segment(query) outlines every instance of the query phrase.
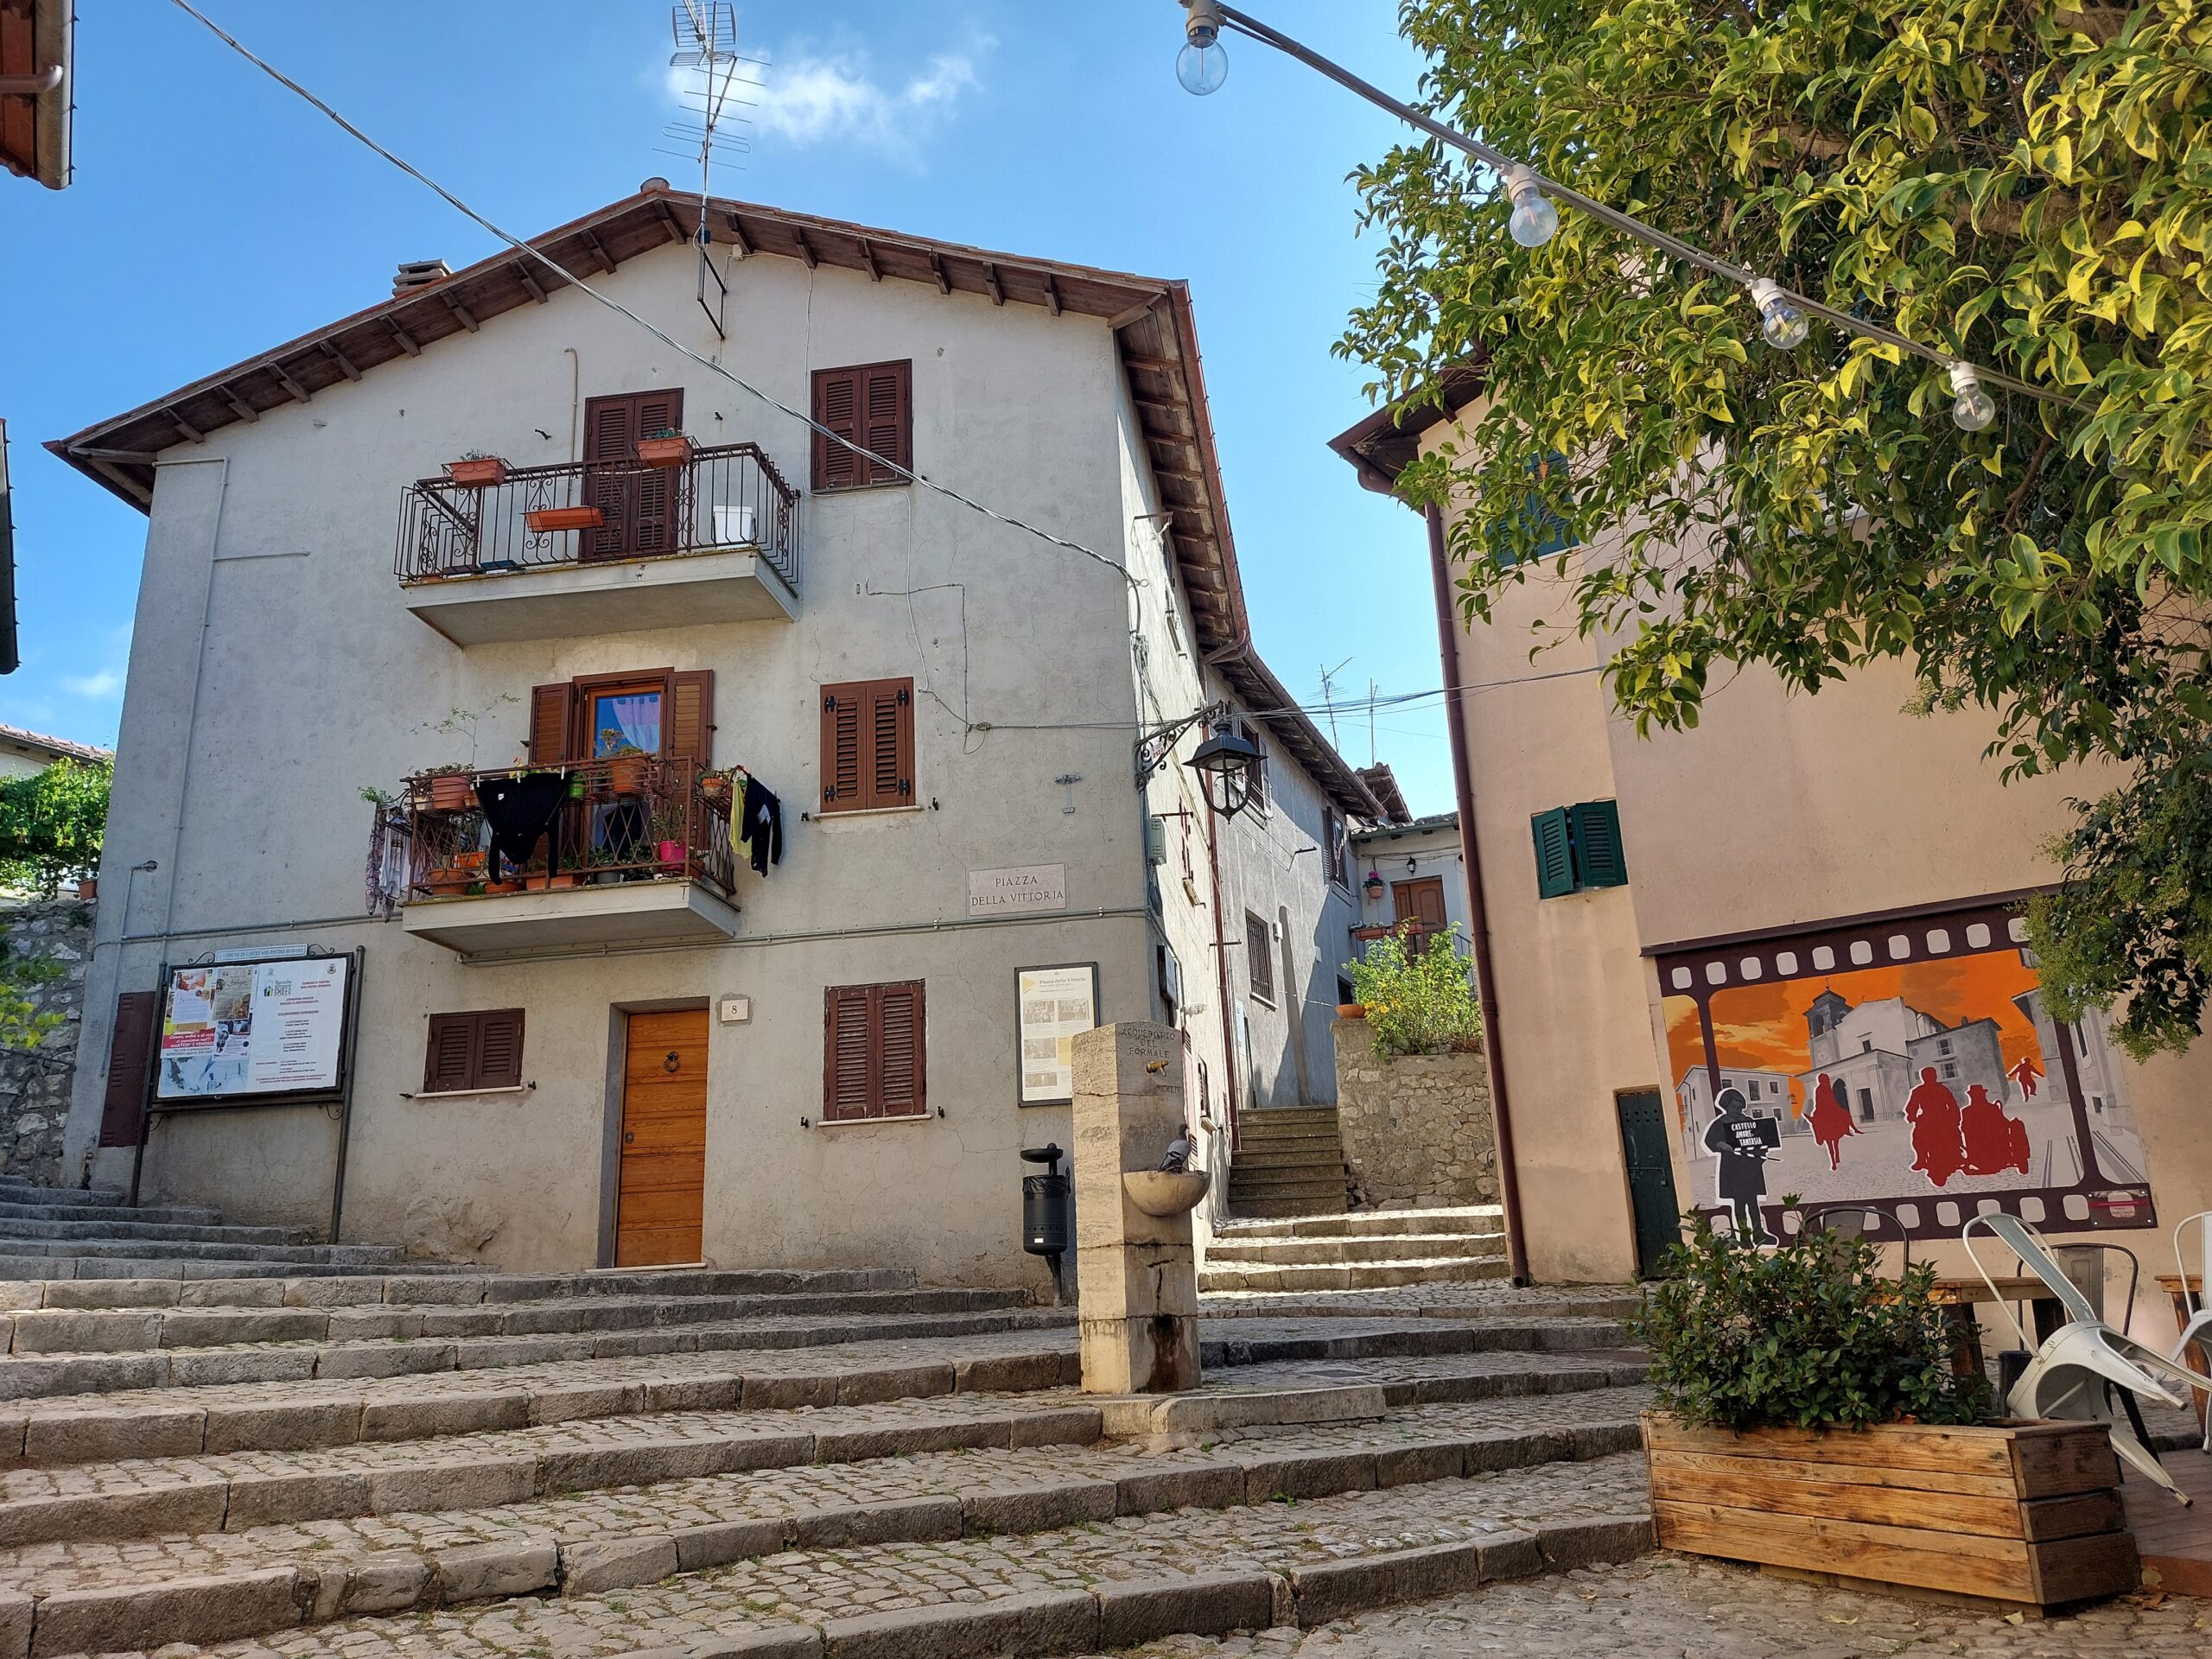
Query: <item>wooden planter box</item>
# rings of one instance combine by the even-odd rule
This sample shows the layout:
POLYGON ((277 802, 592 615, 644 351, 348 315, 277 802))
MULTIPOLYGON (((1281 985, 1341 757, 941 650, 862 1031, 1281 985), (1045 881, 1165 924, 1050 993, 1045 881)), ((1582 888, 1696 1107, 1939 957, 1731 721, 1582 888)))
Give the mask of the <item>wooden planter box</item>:
POLYGON ((2032 1421, 1973 1428, 1891 1425, 1859 1431, 1697 1429, 1660 1413, 1643 1418, 1657 1542, 1663 1548, 1851 1579, 2044 1607, 2130 1592, 2139 1587, 2140 1566, 2118 1492, 2119 1466, 2101 1425, 2032 1421))

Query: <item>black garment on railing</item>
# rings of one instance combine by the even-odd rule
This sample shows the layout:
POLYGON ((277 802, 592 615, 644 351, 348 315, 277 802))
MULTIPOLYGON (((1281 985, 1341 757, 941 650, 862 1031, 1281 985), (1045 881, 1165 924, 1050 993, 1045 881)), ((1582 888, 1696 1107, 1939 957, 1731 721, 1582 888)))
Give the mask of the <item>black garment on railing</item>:
POLYGON ((783 842, 779 799, 756 779, 747 775, 741 804, 737 839, 747 847, 750 866, 755 874, 765 877, 771 861, 780 863, 783 842))
MULTIPOLYGON (((549 836, 569 795, 569 780, 563 772, 536 772, 480 780, 475 788, 491 832, 487 873, 488 880, 499 881, 502 859, 520 869, 527 863, 541 837, 549 836)), ((558 834, 552 833, 548 842, 548 874, 558 874, 558 834)))

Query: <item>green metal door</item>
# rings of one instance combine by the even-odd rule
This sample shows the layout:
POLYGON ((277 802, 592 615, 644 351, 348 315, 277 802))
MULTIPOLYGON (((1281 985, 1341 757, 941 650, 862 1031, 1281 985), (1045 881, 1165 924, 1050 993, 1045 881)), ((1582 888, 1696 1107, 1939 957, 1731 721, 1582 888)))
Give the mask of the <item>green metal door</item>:
POLYGON ((1669 1140, 1669 1132, 1662 1094, 1656 1090, 1620 1092, 1616 1097, 1634 1215, 1639 1268, 1642 1277, 1654 1277, 1662 1252, 1679 1241, 1681 1207, 1676 1198, 1669 1140))

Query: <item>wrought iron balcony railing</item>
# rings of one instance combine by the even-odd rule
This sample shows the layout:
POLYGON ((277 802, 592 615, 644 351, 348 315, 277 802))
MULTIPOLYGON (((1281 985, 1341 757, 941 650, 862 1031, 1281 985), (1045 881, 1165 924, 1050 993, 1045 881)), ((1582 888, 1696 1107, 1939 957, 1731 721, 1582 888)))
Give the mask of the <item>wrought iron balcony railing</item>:
POLYGON ((397 813, 404 843, 405 885, 400 901, 647 880, 696 880, 728 899, 734 893, 736 858, 731 838, 731 798, 726 779, 703 778, 697 762, 639 755, 563 766, 421 773, 407 779, 397 813), (519 865, 501 854, 499 830, 515 824, 543 827, 519 865))
POLYGON ((661 466, 638 461, 574 463, 512 468, 494 461, 468 469, 486 481, 466 484, 449 475, 418 480, 404 495, 394 563, 402 583, 725 550, 750 550, 762 557, 796 594, 800 578, 798 497, 771 461, 753 443, 690 448, 688 458, 661 466))

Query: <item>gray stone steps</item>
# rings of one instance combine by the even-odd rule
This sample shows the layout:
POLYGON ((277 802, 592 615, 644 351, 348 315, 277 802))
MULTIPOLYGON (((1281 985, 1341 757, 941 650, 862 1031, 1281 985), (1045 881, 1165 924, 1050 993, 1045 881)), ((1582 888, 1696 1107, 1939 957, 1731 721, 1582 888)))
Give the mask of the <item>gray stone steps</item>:
POLYGON ((1230 1220, 1217 1229, 1217 1238, 1224 1240, 1359 1236, 1370 1237, 1395 1234, 1440 1235, 1462 1233, 1485 1236, 1503 1231, 1503 1210, 1498 1205, 1481 1205, 1438 1210, 1363 1210, 1321 1217, 1230 1220))
MULTIPOLYGON (((220 1212, 210 1208, 186 1205, 155 1205, 128 1209, 114 1204, 60 1202, 32 1204, 0 1196, 0 1218, 13 1220, 98 1221, 126 1219, 137 1222, 218 1224, 220 1212)), ((63 1197, 92 1198, 102 1195, 70 1193, 63 1197)))
POLYGON ((900 1289, 674 1298, 599 1296, 476 1306, 48 1307, 0 1314, 0 1331, 11 1357, 80 1356, 256 1344, 558 1336, 641 1332, 775 1317, 969 1313, 1028 1306, 1027 1293, 1010 1289, 900 1289))
MULTIPOLYGON (((1210 1315, 1202 1320, 1201 1357, 1206 1366, 1262 1367, 1291 1362, 1364 1362, 1447 1359, 1469 1354, 1535 1353, 1570 1357, 1623 1352, 1628 1340, 1617 1317, 1576 1317, 1559 1305, 1535 1304, 1536 1317, 1465 1321, 1437 1319, 1357 1320, 1348 1319, 1219 1319, 1210 1315)), ((1378 1376, 1396 1375, 1400 1368, 1389 1363, 1374 1368, 1378 1376)), ((1257 1370, 1239 1370, 1240 1378, 1261 1375, 1257 1370)))
MULTIPOLYGON (((1317 1200, 1332 1203, 1339 1211, 1344 1206, 1345 1181, 1341 1171, 1321 1172, 1309 1178, 1302 1172, 1255 1173, 1240 1179, 1233 1169, 1228 1188, 1232 1209, 1243 1209, 1248 1203, 1263 1206, 1270 1201, 1299 1201, 1317 1200)), ((1249 1213, 1265 1213, 1264 1209, 1255 1209, 1249 1213)))
POLYGON ((490 1274, 474 1268, 410 1263, 404 1273, 364 1274, 346 1277, 179 1281, 174 1277, 0 1283, 0 1311, 45 1308, 227 1308, 497 1306, 575 1299, 838 1294, 915 1289, 919 1279, 912 1270, 887 1268, 603 1270, 567 1274, 490 1274))
POLYGON ((1510 1268, 1503 1251, 1490 1256, 1324 1263, 1237 1263, 1204 1267, 1198 1276, 1201 1293, 1225 1291, 1303 1291, 1373 1289, 1505 1277, 1510 1268))
POLYGON ((1256 1262, 1322 1263, 1455 1258, 1488 1259, 1505 1253, 1503 1231, 1492 1235, 1402 1233, 1370 1236, 1263 1237, 1220 1236, 1209 1244, 1205 1252, 1208 1262, 1235 1263, 1256 1262))
POLYGON ((0 1178, 0 1201, 27 1205, 84 1205, 110 1207, 126 1207, 126 1193, 112 1190, 54 1188, 10 1178, 0 1178))
MULTIPOLYGON (((317 1243, 315 1230, 302 1227, 227 1225, 212 1222, 181 1223, 140 1219, 124 1211, 81 1219, 59 1217, 0 1217, 0 1240, 73 1243, 85 1240, 166 1245, 172 1243, 222 1246, 307 1245, 317 1243)), ((142 1250, 141 1254, 160 1254, 158 1250, 142 1250)))
POLYGON ((1241 1192, 1232 1185, 1231 1200, 1246 1217, 1259 1217, 1279 1218, 1334 1216, 1344 1212, 1346 1199, 1342 1183, 1338 1181, 1326 1196, 1289 1198, 1270 1193, 1256 1199, 1249 1188, 1241 1192))
MULTIPOLYGON (((220 1255, 207 1259, 127 1255, 101 1256, 0 1255, 0 1294, 10 1285, 121 1280, 181 1281, 263 1280, 287 1281, 311 1275, 327 1280, 387 1276, 397 1264, 390 1261, 356 1262, 241 1260, 220 1255)), ((429 1274, 480 1273, 480 1267, 410 1261, 404 1264, 409 1274, 429 1274)))
POLYGON ((376 1266, 387 1272, 406 1260, 405 1252, 397 1247, 359 1244, 321 1245, 212 1242, 189 1237, 155 1241, 105 1236, 48 1240, 0 1237, 0 1258, 13 1258, 22 1265, 37 1266, 43 1257, 125 1258, 250 1263, 376 1266))
MULTIPOLYGON (((1503 1562, 1507 1518, 1554 1527, 1554 1566, 1648 1548, 1637 1499, 1636 1402, 1625 1397, 1585 1421, 1568 1421, 1554 1401, 1491 1408, 1419 1408, 1384 1419, 1173 1453, 1141 1454, 1070 1440, 899 1452, 896 1471, 800 1461, 656 1481, 618 1499, 571 1493, 437 1513, 380 1512, 377 1523, 236 1526, 170 1539, 149 1557, 20 1548, 0 1552, 0 1596, 29 1600, 34 1656, 249 1637, 332 1621, 556 1591, 566 1613, 632 1617, 636 1596, 593 1610, 588 1599, 655 1585, 739 1607, 777 1607, 727 1575, 797 1568, 814 1589, 804 1614, 842 1613, 841 1586, 878 1610, 886 1598, 862 1586, 922 1551, 930 1629, 901 1620, 881 1630, 881 1655, 1074 1651, 1096 1644, 1274 1623, 1284 1586, 1249 1585, 1224 1608, 1211 1578, 1167 1596, 1109 1594, 1122 1622, 1087 1624, 1070 1644, 976 1645, 976 1629, 944 1629, 947 1618, 975 1618, 1029 1575, 991 1557, 1012 1548, 1073 1567, 1078 1584, 1126 1578, 1129 1535, 1111 1523, 1144 1518, 1142 1560, 1157 1572, 1161 1542, 1245 1553, 1302 1541, 1314 1603, 1344 1610, 1348 1586, 1326 1575, 1332 1561, 1389 1554, 1401 1525, 1378 1525, 1410 1487, 1503 1562), (1564 1478, 1572 1462, 1596 1465, 1582 1479, 1564 1478), (1592 1507, 1621 1511, 1595 1526, 1592 1507)), ((377 1626, 372 1618, 329 1630, 329 1639, 358 1651, 377 1626)), ((410 1623, 407 1649, 417 1652, 435 1620, 410 1623)), ((1523 1566, 1547 1564, 1536 1545, 1521 1550, 1523 1566)))
POLYGON ((838 1345, 853 1341, 938 1338, 1073 1326, 1075 1310, 1018 1306, 958 1313, 873 1313, 785 1317, 630 1331, 467 1338, 398 1338, 326 1343, 270 1344, 229 1348, 10 1357, 0 1361, 0 1402, 131 1389, 414 1376, 617 1357, 838 1345))
POLYGON ((1341 1148, 1333 1142, 1317 1141, 1290 1144, 1248 1145, 1235 1154, 1231 1167, 1232 1177, 1258 1178, 1313 1179, 1302 1172, 1319 1170, 1327 1176, 1338 1174, 1344 1161, 1341 1148))

